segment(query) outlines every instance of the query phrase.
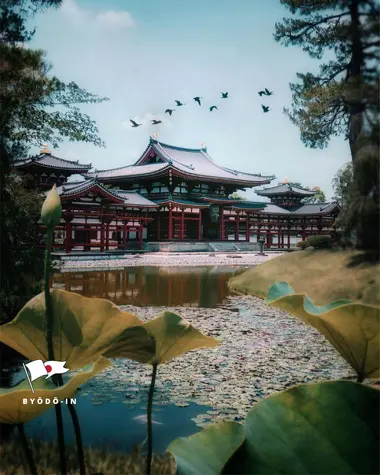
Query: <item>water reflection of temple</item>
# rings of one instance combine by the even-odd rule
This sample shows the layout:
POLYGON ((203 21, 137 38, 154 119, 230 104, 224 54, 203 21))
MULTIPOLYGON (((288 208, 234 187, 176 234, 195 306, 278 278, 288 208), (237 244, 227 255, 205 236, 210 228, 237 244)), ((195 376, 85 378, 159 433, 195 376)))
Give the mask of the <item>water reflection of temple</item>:
POLYGON ((58 273, 53 276, 54 287, 78 293, 84 296, 104 298, 110 300, 118 305, 155 306, 176 306, 213 307, 223 302, 229 293, 227 282, 234 270, 230 268, 212 268, 208 267, 200 268, 168 267, 164 268, 156 267, 129 267, 121 270, 58 273))

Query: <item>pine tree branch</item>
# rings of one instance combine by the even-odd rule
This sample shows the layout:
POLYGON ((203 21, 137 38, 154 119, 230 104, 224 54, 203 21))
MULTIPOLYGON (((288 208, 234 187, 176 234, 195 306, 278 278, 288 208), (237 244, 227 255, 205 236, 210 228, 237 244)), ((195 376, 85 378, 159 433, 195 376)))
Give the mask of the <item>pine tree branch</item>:
POLYGON ((350 12, 344 12, 336 15, 332 15, 328 17, 325 17, 311 24, 303 26, 304 30, 299 33, 296 35, 292 35, 291 33, 287 34, 285 32, 284 36, 292 41, 295 41, 301 38, 307 33, 311 30, 315 29, 315 27, 328 21, 335 19, 339 19, 350 14, 350 12))

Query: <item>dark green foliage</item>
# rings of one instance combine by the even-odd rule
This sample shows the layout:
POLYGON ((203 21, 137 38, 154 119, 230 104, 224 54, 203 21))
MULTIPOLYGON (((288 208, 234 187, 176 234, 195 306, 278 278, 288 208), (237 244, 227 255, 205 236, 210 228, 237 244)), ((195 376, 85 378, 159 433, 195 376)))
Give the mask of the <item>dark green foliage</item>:
POLYGON ((3 178, 1 193, 1 262, 0 285, 0 323, 4 323, 14 318, 21 307, 37 293, 42 292, 43 266, 43 252, 39 247, 38 220, 42 203, 42 199, 39 193, 33 190, 27 190, 18 176, 10 174, 3 178))
POLYGON ((306 249, 309 245, 307 241, 307 240, 303 241, 300 241, 296 243, 296 247, 302 249, 302 250, 306 249))
POLYGON ((379 175, 378 171, 379 115, 380 7, 378 0, 282 0, 283 4, 297 17, 284 19, 282 23, 276 24, 275 39, 286 46, 291 45, 301 46, 312 58, 321 59, 326 52, 330 58, 320 65, 319 73, 296 73, 300 82, 289 84, 293 94, 293 103, 290 109, 285 109, 292 122, 300 128, 302 142, 312 148, 325 148, 332 136, 343 135, 349 142, 353 164, 353 199, 347 202, 345 212, 351 216, 345 220, 347 224, 346 233, 355 230, 357 247, 361 249, 377 249, 379 245, 379 175))
POLYGON ((82 89, 73 82, 67 84, 48 74, 52 66, 46 62, 44 52, 26 48, 25 43, 30 40, 35 31, 28 31, 27 22, 35 12, 42 9, 60 5, 61 0, 0 0, 0 191, 1 237, 1 290, 0 319, 4 321, 13 318, 30 297, 41 290, 38 286, 43 274, 43 255, 39 247, 40 239, 37 226, 42 200, 38 192, 31 189, 12 172, 12 163, 16 160, 27 157, 31 145, 40 146, 45 142, 55 147, 65 138, 71 141, 84 141, 99 146, 105 146, 98 136, 98 130, 94 121, 80 111, 78 104, 98 103, 107 100, 82 89))
POLYGON ((332 241, 330 236, 324 235, 315 235, 307 238, 306 243, 307 243, 307 247, 312 247, 315 249, 328 249, 332 247, 332 241))

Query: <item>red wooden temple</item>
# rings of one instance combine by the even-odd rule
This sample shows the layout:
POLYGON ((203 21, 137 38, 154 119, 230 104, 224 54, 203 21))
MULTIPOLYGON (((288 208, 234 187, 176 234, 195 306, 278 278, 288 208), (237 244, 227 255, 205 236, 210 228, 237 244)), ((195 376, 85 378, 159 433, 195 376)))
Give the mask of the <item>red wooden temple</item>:
POLYGON ((92 250, 105 251, 119 249, 143 249, 144 243, 151 242, 235 241, 255 242, 262 237, 266 240, 266 247, 289 248, 297 241, 313 234, 330 234, 334 227, 334 221, 340 209, 337 203, 304 204, 304 200, 317 193, 284 183, 256 191, 257 195, 269 198, 270 202, 235 199, 230 196, 239 190, 270 184, 276 177, 242 172, 219 165, 208 154, 207 148, 191 149, 169 145, 150 138, 149 144, 139 159, 132 165, 112 169, 91 171, 91 166, 58 158, 45 147, 38 156, 16 162, 15 168, 31 186, 37 186, 45 192, 55 184, 62 201, 63 213, 61 224, 56 230, 54 248, 64 250, 68 253, 74 250, 92 250), (67 181, 71 175, 79 175, 83 178, 78 181, 67 181))

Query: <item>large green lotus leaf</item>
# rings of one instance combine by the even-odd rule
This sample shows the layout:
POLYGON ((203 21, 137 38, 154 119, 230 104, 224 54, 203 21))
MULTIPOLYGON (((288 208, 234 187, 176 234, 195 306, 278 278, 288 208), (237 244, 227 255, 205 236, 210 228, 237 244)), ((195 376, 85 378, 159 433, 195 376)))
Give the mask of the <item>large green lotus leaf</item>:
POLYGON ((150 335, 143 326, 135 326, 125 330, 112 345, 103 355, 108 358, 128 358, 142 363, 146 363, 150 361, 154 358, 156 350, 156 345, 154 337, 150 335))
POLYGON ((380 392, 361 384, 345 381, 336 381, 317 384, 308 384, 297 386, 263 400, 251 409, 246 418, 245 431, 246 441, 231 459, 223 470, 224 474, 315 474, 322 475, 375 474, 379 473, 379 414, 380 392))
POLYGON ((278 282, 271 287, 266 297, 265 302, 288 312, 294 315, 315 328, 322 333, 362 378, 380 378, 380 346, 379 342, 380 320, 380 311, 379 307, 350 302, 346 300, 338 301, 322 306, 316 306, 305 294, 295 294, 292 288, 285 282, 278 282))
POLYGON ((147 322, 143 325, 150 335, 154 337, 156 344, 156 349, 154 358, 143 362, 150 363, 165 363, 191 350, 202 348, 209 348, 216 347, 220 342, 216 339, 205 335, 193 327, 188 321, 173 313, 164 311, 161 315, 147 322))
MULTIPOLYGON (((55 289, 51 291, 53 311, 53 330, 54 360, 66 361, 66 366, 71 370, 75 370, 95 361, 114 343, 127 328, 143 325, 141 321, 134 315, 122 311, 114 304, 107 300, 96 298, 88 298, 72 292, 55 289)), ((21 310, 14 320, 0 327, 0 340, 31 360, 41 359, 45 361, 49 359, 46 342, 46 321, 44 292, 29 301, 21 310)), ((138 336, 141 340, 141 331, 138 336)))
POLYGON ((177 466, 176 475, 211 475, 220 474, 223 468, 231 457, 242 444, 244 441, 244 425, 234 422, 222 422, 224 423, 214 424, 191 436, 177 439, 171 443, 167 449, 175 458, 177 466))
POLYGON ((54 405, 53 401, 56 397, 60 402, 74 396, 77 388, 93 377, 104 369, 110 366, 111 362, 106 358, 100 357, 95 363, 88 366, 87 371, 80 371, 71 377, 67 383, 58 388, 49 380, 42 378, 33 381, 34 394, 31 390, 29 384, 26 379, 13 388, 0 388, 0 423, 11 424, 16 424, 28 422, 41 414, 54 405), (38 404, 37 399, 42 398, 44 404, 38 404), (28 399, 27 404, 23 404, 23 399, 28 399), (46 399, 50 399, 50 403, 46 404, 46 399), (33 405, 30 401, 30 398, 34 399, 33 405))

